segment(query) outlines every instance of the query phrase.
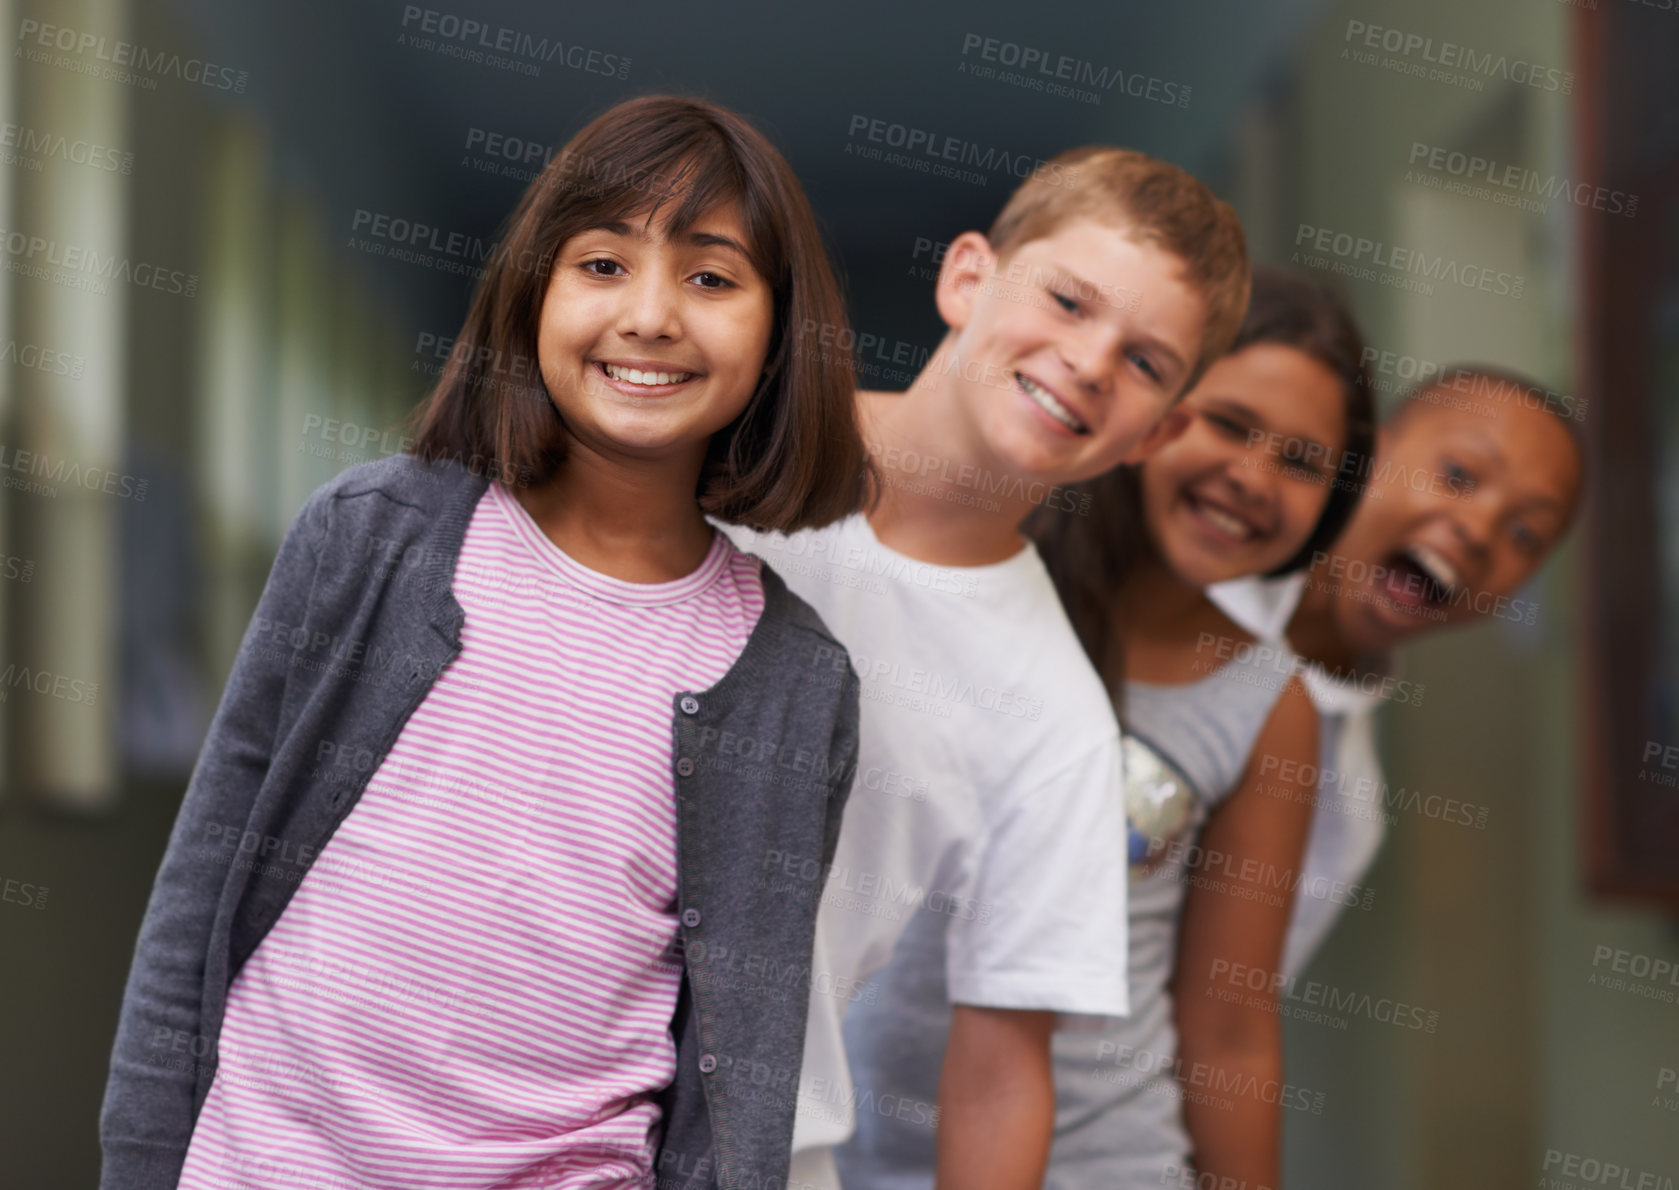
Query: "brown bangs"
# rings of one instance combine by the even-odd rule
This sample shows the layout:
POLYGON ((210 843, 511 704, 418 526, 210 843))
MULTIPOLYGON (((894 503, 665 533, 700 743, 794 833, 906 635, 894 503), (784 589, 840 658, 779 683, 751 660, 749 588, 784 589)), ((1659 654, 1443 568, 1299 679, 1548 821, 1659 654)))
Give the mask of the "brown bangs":
POLYGON ((553 263, 567 240, 588 229, 641 220, 679 236, 719 204, 737 204, 746 233, 748 258, 774 292, 774 327, 761 381, 739 418, 712 437, 696 497, 704 510, 725 520, 785 531, 828 523, 859 508, 869 493, 873 476, 856 426, 852 359, 796 349, 802 328, 844 324, 843 302, 809 204, 785 160, 763 135, 735 114, 706 101, 674 96, 651 96, 620 103, 579 131, 526 189, 478 286, 460 335, 436 387, 415 414, 415 452, 425 458, 457 456, 507 482, 542 483, 552 476, 565 458, 567 431, 541 380, 537 348, 540 313, 553 263), (507 372, 525 378, 514 384, 500 380, 507 372))

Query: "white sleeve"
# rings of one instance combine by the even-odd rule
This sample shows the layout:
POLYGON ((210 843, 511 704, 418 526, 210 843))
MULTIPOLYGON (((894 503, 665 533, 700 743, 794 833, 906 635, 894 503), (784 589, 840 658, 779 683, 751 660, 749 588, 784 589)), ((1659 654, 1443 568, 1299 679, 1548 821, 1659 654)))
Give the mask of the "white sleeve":
POLYGON ((1111 1016, 1127 1014, 1127 856, 1120 744, 1117 728, 1111 737, 1036 786, 1007 794, 983 809, 971 897, 954 898, 949 908, 947 975, 950 1001, 981 1006, 1111 1016))
POLYGON ((1285 637, 1288 624, 1301 599, 1310 574, 1304 570, 1279 579, 1251 576, 1215 583, 1205 588, 1205 594, 1215 605, 1242 628, 1264 640, 1277 640, 1285 637))
POLYGON ((1364 707, 1344 716, 1320 716, 1320 727, 1326 734, 1320 754, 1321 777, 1311 827, 1284 951, 1283 974, 1291 980, 1307 966, 1335 924, 1352 888, 1361 882, 1374 860, 1384 835, 1386 802, 1383 791, 1383 775, 1374 743, 1373 711, 1364 707), (1340 889, 1327 895, 1304 895, 1307 889, 1340 889))

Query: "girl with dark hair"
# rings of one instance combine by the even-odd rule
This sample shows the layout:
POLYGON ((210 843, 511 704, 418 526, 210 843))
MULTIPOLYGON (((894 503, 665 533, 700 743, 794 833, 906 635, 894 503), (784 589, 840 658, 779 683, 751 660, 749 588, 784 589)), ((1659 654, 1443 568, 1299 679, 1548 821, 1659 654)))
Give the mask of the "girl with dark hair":
MULTIPOLYGON (((1064 1031, 1055 1037, 1056 1128, 1045 1185, 1052 1190, 1129 1190, 1208 1178, 1221 1184, 1278 1185, 1283 1081, 1275 980, 1293 896, 1318 894, 1295 886, 1313 795, 1300 776, 1316 759, 1317 719, 1287 648, 1247 635, 1202 594, 1208 584, 1246 574, 1282 574, 1300 567, 1339 530, 1358 499, 1372 438, 1372 411, 1358 330, 1338 300, 1315 283, 1260 270, 1235 344, 1181 401, 1184 430, 1143 462, 1087 483, 1088 516, 1044 506, 1027 521, 1082 642, 1108 686, 1125 731, 1130 883, 1128 908, 1131 1015, 1097 1031, 1064 1031)), ((847 1020, 847 1044, 861 1059, 858 1086, 913 1102, 931 1089, 911 1084, 917 1038, 941 1036, 944 1008, 933 984, 942 967, 942 933, 917 922, 907 932, 873 996, 847 1020)), ((847 1183, 900 1190, 922 1183, 903 1175, 924 1132, 884 1114, 860 1115, 859 1136, 840 1156, 847 1183)))
POLYGON ((792 1135, 792 1097, 762 1098, 751 1081, 759 1070, 798 1070, 808 1001, 800 986, 738 977, 741 955, 795 969, 810 963, 817 903, 740 879, 781 854, 832 858, 856 763, 859 687, 844 650, 808 605, 706 520, 708 514, 775 531, 821 526, 858 509, 868 485, 848 355, 799 350, 801 328, 842 323, 842 302, 810 209, 783 157, 740 117, 700 100, 653 96, 617 105, 576 134, 527 190, 480 284, 448 367, 418 415, 414 453, 351 468, 311 496, 283 544, 193 775, 143 923, 125 998, 102 1122, 106 1186, 647 1187, 784 1184, 792 1135))
MULTIPOLYGON (((769 142, 736 115, 694 99, 648 97, 622 103, 579 133, 529 186, 499 243, 434 391, 416 413, 416 454, 424 459, 451 458, 518 485, 525 495, 569 488, 560 463, 575 450, 588 468, 597 449, 590 402, 601 401, 650 433, 658 416, 679 421, 705 407, 696 491, 698 512, 756 528, 786 531, 829 524, 861 507, 872 475, 856 426, 850 353, 800 345, 806 328, 844 327, 846 312, 812 212, 791 168, 769 142), (701 326, 632 326, 638 314, 656 318, 663 308, 631 311, 604 309, 600 295, 626 290, 638 302, 642 289, 620 253, 636 240, 666 245, 673 259, 659 266, 695 265, 683 286, 686 319, 724 325, 732 336, 713 345, 696 337, 701 326), (686 330, 684 349, 654 349, 636 381, 606 356, 625 349, 587 342, 571 327, 579 317, 624 319, 621 339, 665 344, 686 330), (700 362, 695 354, 710 345, 716 358, 700 362), (710 371, 674 367, 709 361, 710 371), (655 384, 661 372, 678 380, 655 384)), ((684 518, 689 535, 711 537, 697 513, 684 518)))

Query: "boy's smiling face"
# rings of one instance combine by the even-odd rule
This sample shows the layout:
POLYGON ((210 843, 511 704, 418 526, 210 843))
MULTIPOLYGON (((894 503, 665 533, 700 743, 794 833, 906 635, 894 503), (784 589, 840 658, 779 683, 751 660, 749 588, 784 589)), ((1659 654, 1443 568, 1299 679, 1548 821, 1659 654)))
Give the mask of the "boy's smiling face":
POLYGON ((1384 652, 1421 632, 1485 616, 1530 579, 1569 526, 1581 489, 1581 457, 1569 432, 1551 413, 1510 401, 1498 404, 1492 417, 1428 402, 1425 393, 1382 430, 1368 489, 1348 527, 1316 569, 1316 579, 1338 585, 1333 602, 1335 624, 1342 638, 1361 652, 1384 652))
POLYGON ((948 382, 973 412, 969 440, 1005 470, 1055 483, 1068 483, 1098 475, 1123 462, 1136 461, 1182 426, 1176 419, 1165 419, 1200 351, 1206 318, 1204 300, 1185 278, 1181 259, 1156 245, 1096 220, 1080 218, 1067 221, 1049 235, 1022 243, 1005 259, 996 258, 982 234, 968 231, 951 242, 937 287, 939 311, 953 332, 955 356, 948 382))

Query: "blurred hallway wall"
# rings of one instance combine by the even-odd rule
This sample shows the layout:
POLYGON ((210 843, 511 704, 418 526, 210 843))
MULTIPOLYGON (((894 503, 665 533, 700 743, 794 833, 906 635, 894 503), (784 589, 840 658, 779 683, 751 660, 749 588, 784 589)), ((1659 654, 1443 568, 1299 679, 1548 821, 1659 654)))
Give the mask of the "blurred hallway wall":
MULTIPOLYGON (((1679 962, 1679 930, 1659 912, 1591 903, 1583 893, 1578 806, 1580 781, 1579 550, 1567 544, 1521 597, 1539 606, 1535 624, 1494 621, 1427 640, 1407 653, 1404 677, 1427 688, 1421 704, 1384 709, 1381 740, 1389 788, 1454 799, 1488 810, 1485 830, 1399 812, 1369 883, 1376 891, 1371 911, 1349 910, 1305 978, 1347 993, 1369 993, 1439 1014, 1433 1033, 1354 1019, 1345 1032, 1291 1019, 1285 1025, 1289 1081, 1326 1094, 1323 1115, 1286 1112, 1285 1184, 1298 1188, 1531 1187, 1559 1175, 1570 1157, 1671 1175, 1679 1164, 1679 1123, 1655 1095, 1660 1068, 1679 1065, 1679 1018, 1673 1005, 1635 1000, 1588 983, 1599 945, 1679 962)), ((1300 267, 1311 254, 1302 228, 1324 228, 1445 255, 1525 278, 1520 299, 1442 285, 1429 295, 1342 277, 1373 347, 1392 355, 1376 369, 1379 397, 1390 402, 1417 361, 1481 360, 1533 374, 1560 391, 1575 392, 1574 319, 1578 293, 1577 220, 1614 217, 1552 199, 1542 213, 1448 191, 1421 165, 1436 147, 1533 170, 1543 177, 1573 177, 1574 102, 1557 92, 1488 79, 1483 89, 1414 77, 1357 58, 1369 26, 1457 42, 1569 72, 1575 8, 1562 4, 1489 3, 1470 6, 1430 0, 1404 5, 1332 4, 1308 44, 1267 132, 1298 168, 1295 212, 1264 221, 1259 254, 1300 267)), ((1287 195, 1268 206, 1287 213, 1287 195)))

